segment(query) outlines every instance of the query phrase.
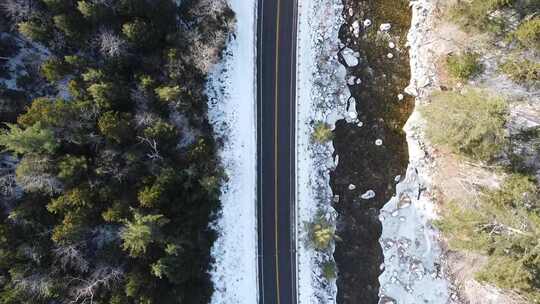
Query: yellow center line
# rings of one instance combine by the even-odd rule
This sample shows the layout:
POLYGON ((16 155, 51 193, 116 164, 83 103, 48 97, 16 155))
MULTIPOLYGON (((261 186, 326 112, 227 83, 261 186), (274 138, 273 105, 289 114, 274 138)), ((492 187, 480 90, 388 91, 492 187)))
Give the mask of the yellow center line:
POLYGON ((275 190, 275 246, 276 280, 277 303, 280 304, 279 273, 278 238, 279 240, 278 227, 278 169, 278 83, 279 77, 278 73, 279 65, 279 40, 280 18, 280 7, 281 1, 277 0, 277 14, 276 37, 276 46, 275 69, 275 114, 275 131, 274 142, 275 164, 274 184, 275 190))

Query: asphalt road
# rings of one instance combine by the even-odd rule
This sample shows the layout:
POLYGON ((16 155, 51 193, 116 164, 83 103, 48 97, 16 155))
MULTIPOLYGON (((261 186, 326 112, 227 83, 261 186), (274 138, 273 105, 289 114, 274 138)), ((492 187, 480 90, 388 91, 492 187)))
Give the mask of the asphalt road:
POLYGON ((259 254, 260 304, 296 304, 296 272, 295 233, 295 165, 295 98, 296 66, 296 25, 297 5, 296 0, 259 0, 258 19, 258 60, 257 64, 258 82, 258 167, 259 244, 259 254))

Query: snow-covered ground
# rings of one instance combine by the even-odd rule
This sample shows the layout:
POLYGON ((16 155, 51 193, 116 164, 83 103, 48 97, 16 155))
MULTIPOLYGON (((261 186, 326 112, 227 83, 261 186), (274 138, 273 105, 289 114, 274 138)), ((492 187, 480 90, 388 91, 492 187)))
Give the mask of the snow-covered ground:
POLYGON ((310 222, 321 212, 334 224, 337 215, 331 204, 333 198, 329 182, 329 173, 336 165, 332 157, 333 149, 332 143, 323 144, 314 144, 311 139, 315 121, 325 122, 333 126, 338 119, 346 117, 347 101, 350 96, 345 79, 346 72, 344 66, 339 63, 338 54, 341 45, 338 36, 339 28, 343 23, 342 14, 343 8, 341 0, 298 0, 298 6, 297 92, 296 151, 296 175, 297 237, 298 299, 299 304, 334 303, 337 291, 335 279, 330 282, 324 280, 321 271, 321 264, 325 261, 333 260, 333 248, 327 252, 317 252, 309 245, 309 232, 306 223, 310 222))
POLYGON ((220 153, 221 160, 228 177, 221 194, 222 212, 215 226, 219 236, 212 250, 212 255, 215 260, 211 273, 215 291, 211 304, 251 304, 258 303, 257 246, 256 171, 256 55, 256 0, 229 0, 229 4, 236 14, 236 30, 225 51, 223 60, 216 66, 211 74, 207 90, 209 97, 209 118, 218 137, 224 139, 224 145, 220 153))
POLYGON ((4 39, 11 38, 17 47, 18 49, 15 55, 9 58, 4 64, 9 73, 9 79, 0 78, 0 83, 8 89, 15 90, 20 90, 17 85, 17 79, 22 76, 28 76, 28 69, 35 69, 40 66, 42 62, 46 60, 50 55, 50 51, 45 47, 39 43, 31 42, 21 36, 3 32, 5 33, 0 33, 0 37, 4 39))
MULTIPOLYGON (((409 151, 409 164, 406 175, 398 184, 396 194, 382 209, 380 217, 383 229, 380 241, 384 254, 384 271, 379 280, 381 284, 380 295, 383 303, 417 304, 418 303, 445 304, 454 301, 445 274, 444 263, 439 242, 439 233, 429 224, 436 216, 434 205, 429 196, 430 172, 431 163, 427 156, 422 131, 422 119, 419 112, 415 110, 405 126, 409 151)), ((416 97, 416 105, 422 104, 428 93, 427 87, 434 82, 435 68, 429 57, 429 36, 425 34, 430 31, 435 6, 428 0, 411 0, 413 15, 412 25, 408 37, 411 61, 411 82, 406 92, 416 97)))

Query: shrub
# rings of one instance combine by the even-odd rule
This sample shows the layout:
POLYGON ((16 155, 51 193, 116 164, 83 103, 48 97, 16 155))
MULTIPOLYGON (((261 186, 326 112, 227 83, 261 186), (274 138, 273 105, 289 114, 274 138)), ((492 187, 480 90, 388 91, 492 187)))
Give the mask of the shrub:
MULTIPOLYGON (((141 87, 145 89, 149 89, 153 87, 154 86, 156 82, 155 81, 151 76, 147 75, 141 75, 139 78, 139 83, 141 87)), ((157 93, 158 95, 160 94, 158 93, 157 93)))
POLYGON ((80 13, 86 18, 92 19, 93 18, 97 18, 102 14, 100 5, 89 1, 78 1, 77 4, 77 8, 80 13))
POLYGON ((514 34, 518 41, 525 47, 529 48, 533 48, 540 51, 540 17, 535 17, 521 23, 517 29, 514 34))
POLYGON ((136 257, 140 256, 145 253, 146 253, 147 247, 150 243, 158 241, 159 237, 159 228, 170 221, 162 215, 142 215, 135 212, 133 221, 126 221, 125 225, 121 232, 120 236, 123 242, 122 247, 125 251, 129 252, 129 256, 136 257))
POLYGON ((447 203, 442 218, 435 223, 449 240, 449 244, 452 249, 480 252, 488 257, 488 263, 476 275, 477 279, 484 282, 495 284, 497 287, 519 291, 533 303, 540 299, 540 282, 537 277, 540 270, 540 242, 540 216, 538 212, 540 205, 540 199, 534 182, 526 176, 512 174, 506 178, 500 188, 495 190, 485 190, 479 201, 473 206, 465 206, 456 202, 447 203))
POLYGON ((456 153, 460 153, 478 160, 488 161, 493 159, 500 154, 507 145, 508 141, 504 126, 506 121, 507 111, 507 104, 502 98, 491 96, 485 92, 479 90, 467 89, 465 93, 449 92, 441 92, 433 96, 432 103, 422 107, 421 111, 427 122, 427 136, 436 144, 446 146, 456 153))
POLYGON ((113 84, 106 82, 102 82, 98 83, 94 83, 87 88, 88 93, 90 94, 95 102, 99 108, 104 109, 109 109, 112 105, 112 101, 115 97, 116 93, 113 84))
POLYGON ((157 143, 166 145, 168 144, 173 146, 177 144, 178 138, 178 131, 175 126, 165 121, 160 119, 155 121, 143 130, 143 133, 145 137, 156 141, 157 143))
POLYGON ((83 30, 80 26, 80 20, 75 18, 72 16, 61 14, 63 15, 57 15, 53 17, 53 22, 55 26, 67 36, 71 38, 80 38, 83 30))
POLYGON ((21 22, 18 25, 18 29, 21 34, 27 38, 31 40, 41 42, 47 40, 50 36, 48 29, 41 23, 37 21, 33 20, 21 22))
POLYGON ((331 280, 336 278, 337 276, 337 269, 336 265, 334 261, 325 261, 322 265, 322 271, 323 275, 326 280, 331 280))
POLYGON ((336 239, 335 230, 334 226, 327 220, 322 215, 318 215, 314 222, 309 224, 309 234, 311 242, 315 249, 320 250, 327 250, 330 246, 332 242, 336 239))
POLYGON ((458 79, 464 81, 468 80, 482 72, 483 68, 479 60, 479 55, 475 53, 471 52, 467 52, 457 55, 449 55, 446 60, 447 68, 449 73, 453 78, 458 79))
POLYGON ((490 204, 500 207, 506 207, 530 209, 538 209, 540 205, 536 205, 540 202, 536 185, 534 181, 528 176, 517 174, 512 174, 506 178, 504 182, 498 190, 490 191, 487 195, 486 199, 489 200, 490 204))
POLYGON ((146 208, 156 207, 163 194, 162 191, 164 190, 160 187, 161 186, 156 184, 156 185, 144 187, 138 194, 138 200, 141 207, 146 208))
POLYGON ((473 0, 471 1, 458 1, 449 11, 449 17, 455 22, 465 29, 468 30, 475 29, 473 30, 488 31, 494 33, 499 33, 505 28, 504 19, 500 18, 494 18, 489 14, 501 8, 513 6, 516 0, 473 0))
POLYGON ((98 121, 98 127, 100 131, 106 138, 115 142, 119 143, 130 138, 132 133, 131 130, 130 120, 129 114, 125 113, 120 113, 116 112, 108 111, 101 116, 98 121))
POLYGON ((68 182, 78 181, 85 173, 88 168, 88 164, 87 160, 84 156, 76 157, 78 156, 67 155, 59 162, 58 167, 58 177, 62 180, 68 182))
POLYGON ((128 39, 131 42, 138 45, 142 45, 149 42, 152 38, 152 33, 150 29, 151 27, 147 23, 140 19, 135 19, 134 21, 126 23, 122 27, 122 32, 128 39))
POLYGON ((155 93, 157 94, 159 99, 163 101, 170 102, 176 101, 180 96, 181 92, 181 90, 179 86, 163 86, 155 89, 155 93))
POLYGON ((122 218, 125 218, 125 214, 129 213, 128 212, 126 204, 120 201, 116 201, 106 210, 102 212, 101 217, 107 222, 121 222, 122 218))
POLYGON ((65 77, 69 70, 66 64, 61 60, 56 58, 52 58, 47 60, 42 63, 41 68, 41 72, 44 77, 50 82, 55 82, 60 80, 65 77))
POLYGON ((64 61, 72 67, 75 68, 79 69, 83 67, 88 64, 87 59, 77 55, 67 55, 64 57, 64 61))
POLYGON ((86 72, 82 74, 82 77, 84 81, 89 82, 95 82, 103 80, 105 76, 102 70, 97 69, 89 68, 86 72))
POLYGON ((53 194, 60 193, 63 188, 62 184, 54 175, 54 161, 50 158, 45 156, 31 155, 27 155, 22 158, 16 169, 16 177, 17 185, 27 192, 43 192, 47 194, 53 194))
POLYGON ((490 258, 487 265, 480 271, 476 275, 476 279, 482 282, 494 284, 498 287, 510 290, 515 290, 519 291, 532 303, 540 303, 540 286, 536 283, 538 274, 540 270, 540 264, 538 260, 540 256, 538 252, 533 251, 529 256, 525 256, 523 261, 518 260, 510 256, 495 256, 490 258))
POLYGON ((478 225, 486 222, 486 216, 482 211, 477 208, 467 208, 458 202, 452 201, 445 204, 441 219, 434 222, 435 226, 443 233, 448 240, 449 247, 453 250, 460 250, 484 252, 490 243, 488 235, 477 233, 478 225))
POLYGON ((60 12, 65 10, 69 8, 69 3, 68 1, 58 0, 42 0, 49 9, 49 10, 57 12, 60 12))
POLYGON ((70 79, 67 85, 67 86, 69 94, 74 98, 80 98, 84 93, 84 88, 81 82, 74 79, 70 79))
POLYGON ((318 143, 324 143, 332 140, 333 138, 333 134, 330 125, 324 122, 317 122, 314 127, 314 130, 312 136, 313 141, 317 142, 318 143))
POLYGON ((500 70, 507 75, 511 79, 519 84, 536 86, 540 85, 540 63, 535 62, 525 59, 520 60, 513 58, 515 59, 510 59, 505 62, 500 66, 500 70))
POLYGON ((50 154, 54 153, 58 146, 53 131, 49 129, 44 128, 38 123, 32 126, 22 130, 19 126, 12 124, 7 125, 10 130, 5 130, 0 133, 0 145, 5 147, 7 151, 11 151, 17 154, 35 153, 40 154, 50 154))
POLYGON ((513 5, 516 1, 517 0, 482 0, 486 2, 488 7, 492 10, 500 9, 504 7, 509 7, 513 5))

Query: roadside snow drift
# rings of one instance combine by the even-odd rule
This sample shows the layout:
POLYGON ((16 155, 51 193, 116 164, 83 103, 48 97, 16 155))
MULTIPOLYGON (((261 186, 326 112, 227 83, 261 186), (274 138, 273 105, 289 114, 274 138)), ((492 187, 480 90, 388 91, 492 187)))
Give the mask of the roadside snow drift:
POLYGON ((216 66, 210 77, 207 92, 209 96, 209 118, 214 128, 217 137, 225 142, 220 154, 221 160, 229 178, 221 193, 222 213, 214 227, 220 234, 212 250, 212 255, 215 260, 211 274, 215 289, 211 304, 258 304, 257 245, 256 170, 256 72, 256 0, 230 0, 229 4, 236 15, 236 32, 231 38, 221 63, 216 66))
POLYGON ((334 246, 324 252, 315 250, 310 243, 308 225, 318 214, 322 214, 331 223, 335 225, 337 214, 331 205, 333 197, 329 183, 330 179, 329 174, 336 164, 332 156, 334 149, 332 143, 320 144, 314 143, 311 139, 315 122, 325 122, 333 127, 337 120, 347 117, 347 101, 350 95, 345 79, 346 74, 345 67, 338 62, 338 55, 341 45, 338 37, 339 29, 343 21, 341 15, 344 8, 340 0, 300 0, 298 4, 297 81, 296 111, 297 115, 296 128, 296 179, 297 237, 298 303, 303 304, 334 303, 337 291, 335 279, 327 280, 322 273, 322 262, 333 261, 334 246))

